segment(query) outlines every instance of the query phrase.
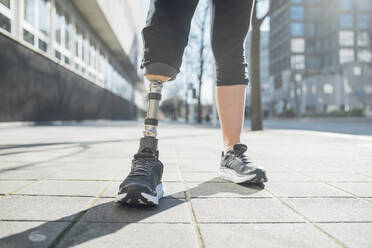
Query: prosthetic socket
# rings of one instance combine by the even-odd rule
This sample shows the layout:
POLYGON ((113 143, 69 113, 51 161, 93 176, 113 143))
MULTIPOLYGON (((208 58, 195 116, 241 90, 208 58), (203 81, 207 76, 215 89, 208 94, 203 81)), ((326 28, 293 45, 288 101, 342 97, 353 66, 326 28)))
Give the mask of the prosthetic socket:
POLYGON ((146 152, 147 153, 151 152, 158 159, 158 151, 157 146, 158 142, 157 138, 158 115, 159 109, 159 105, 161 98, 162 82, 154 81, 150 81, 150 90, 148 96, 148 109, 144 124, 145 124, 144 131, 143 130, 144 137, 140 139, 140 147, 138 153, 142 153, 146 152))

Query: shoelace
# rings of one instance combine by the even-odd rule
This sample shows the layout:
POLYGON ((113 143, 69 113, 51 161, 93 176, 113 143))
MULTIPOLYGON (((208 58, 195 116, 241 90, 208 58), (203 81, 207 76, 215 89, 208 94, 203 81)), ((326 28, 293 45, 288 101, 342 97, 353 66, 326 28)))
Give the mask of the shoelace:
POLYGON ((153 166, 153 161, 155 160, 151 160, 144 158, 137 158, 133 163, 131 169, 130 176, 149 176, 151 171, 151 169, 153 166))
POLYGON ((243 153, 245 152, 236 151, 235 152, 231 153, 235 155, 235 157, 239 158, 244 164, 248 164, 250 162, 248 156, 243 153))

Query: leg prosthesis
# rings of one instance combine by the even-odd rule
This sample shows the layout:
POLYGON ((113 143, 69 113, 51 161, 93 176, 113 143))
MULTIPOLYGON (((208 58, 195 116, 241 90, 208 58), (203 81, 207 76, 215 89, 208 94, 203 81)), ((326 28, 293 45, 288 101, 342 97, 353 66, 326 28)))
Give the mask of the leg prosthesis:
POLYGON ((158 145, 157 133, 158 119, 159 105, 161 98, 161 91, 163 86, 161 81, 150 81, 150 90, 148 96, 148 109, 144 124, 144 130, 143 132, 144 136, 140 140, 140 145, 138 153, 151 153, 158 159, 158 154, 157 143, 158 145))

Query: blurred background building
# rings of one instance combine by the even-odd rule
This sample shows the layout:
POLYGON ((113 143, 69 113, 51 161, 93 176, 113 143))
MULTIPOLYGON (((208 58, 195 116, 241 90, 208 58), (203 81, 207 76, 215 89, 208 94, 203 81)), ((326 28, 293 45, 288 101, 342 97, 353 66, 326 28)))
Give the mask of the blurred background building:
POLYGON ((98 119, 128 119, 135 118, 139 110, 144 109, 143 84, 143 78, 138 71, 140 60, 142 56, 142 40, 140 32, 144 21, 143 11, 140 1, 120 0, 112 0, 108 1, 100 0, 73 0, 69 1, 59 0, 0 0, 0 121, 16 121, 23 120, 36 121, 98 119))
POLYGON ((338 111, 361 111, 368 115, 372 113, 372 66, 371 43, 372 0, 270 0, 272 11, 270 18, 270 40, 269 44, 270 56, 270 78, 269 82, 273 87, 273 94, 271 98, 263 98, 264 106, 269 100, 274 108, 273 114, 280 114, 291 113, 295 114, 316 113, 338 111))
MULTIPOLYGON (((142 43, 141 32, 149 4, 148 0, 137 1, 125 0, 0 0, 0 121, 12 121, 25 120, 29 121, 107 119, 133 119, 146 109, 145 85, 139 67, 142 56, 142 43)), ((263 117, 282 116, 312 116, 334 114, 347 115, 352 114, 372 116, 372 0, 258 0, 258 13, 265 13, 270 4, 270 14, 262 29, 260 47, 260 72, 263 117)), ((215 113, 213 105, 214 91, 213 58, 209 42, 209 20, 202 23, 207 27, 202 29, 198 22, 205 14, 207 2, 202 2, 197 9, 191 26, 190 41, 185 51, 183 67, 177 79, 164 88, 163 113, 165 117, 176 120, 181 119, 192 122, 197 120, 196 100, 201 99, 202 119, 209 120, 215 113), (199 81, 198 75, 202 70, 204 75, 199 81), (203 56, 197 56, 202 46, 203 56), (204 37, 204 42, 201 46, 200 37, 204 37), (201 71, 200 65, 204 61, 201 71)), ((249 65, 251 43, 248 34, 246 46, 246 55, 249 65)), ((248 87, 247 94, 247 118, 250 112, 250 91, 248 87)))

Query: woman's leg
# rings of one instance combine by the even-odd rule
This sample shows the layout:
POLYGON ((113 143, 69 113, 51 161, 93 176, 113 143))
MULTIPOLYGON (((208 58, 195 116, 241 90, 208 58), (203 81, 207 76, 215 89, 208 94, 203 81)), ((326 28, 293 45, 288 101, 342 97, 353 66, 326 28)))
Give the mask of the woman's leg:
POLYGON ((222 131, 224 145, 225 147, 225 151, 231 150, 234 144, 240 143, 240 136, 244 118, 245 100, 246 85, 232 85, 230 86, 220 86, 216 87, 216 93, 218 113, 219 114, 222 131))
POLYGON ((240 135, 244 118, 245 98, 245 88, 248 82, 247 67, 245 59, 244 43, 250 24, 251 14, 254 3, 254 0, 212 0, 213 5, 212 18, 212 31, 211 35, 212 43, 212 47, 216 62, 216 69, 217 81, 216 94, 218 110, 222 131, 225 150, 231 149, 233 145, 240 142, 240 135))

